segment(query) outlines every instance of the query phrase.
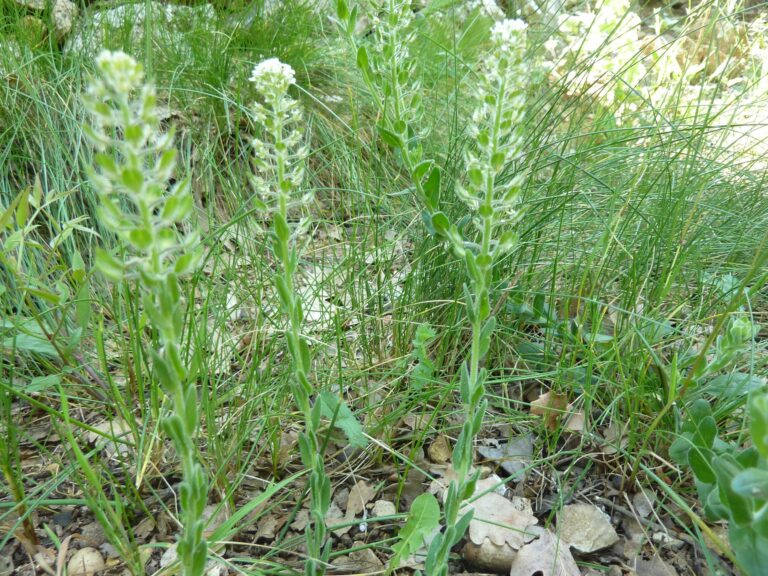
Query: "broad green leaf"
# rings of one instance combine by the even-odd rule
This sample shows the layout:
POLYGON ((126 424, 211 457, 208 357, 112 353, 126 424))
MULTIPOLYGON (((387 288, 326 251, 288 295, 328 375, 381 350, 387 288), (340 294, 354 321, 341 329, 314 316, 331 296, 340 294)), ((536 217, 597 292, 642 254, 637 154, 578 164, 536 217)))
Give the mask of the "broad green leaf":
POLYGON ((51 388, 54 388, 62 382, 62 378, 60 374, 53 374, 44 376, 31 379, 27 386, 25 386, 23 391, 28 394, 41 393, 51 388))
POLYGON ((402 137, 380 124, 376 125, 380 136, 385 143, 394 148, 399 149, 403 147, 404 143, 402 137))
POLYGON ((24 320, 21 325, 15 325, 9 321, 2 324, 2 328, 11 330, 3 330, 4 336, 0 343, 3 352, 10 352, 36 354, 52 358, 58 358, 58 353, 55 347, 51 343, 38 324, 32 320, 24 320))
POLYGON ((763 458, 768 459, 768 394, 763 392, 753 394, 749 400, 750 432, 754 445, 763 458))
POLYGON ((729 541, 740 564, 744 572, 745 576, 761 576, 765 574, 766 567, 768 566, 768 537, 759 534, 754 531, 751 526, 745 526, 741 527, 731 523, 728 532, 729 541))
POLYGON ((432 169, 426 182, 424 183, 423 188, 426 195, 425 201, 427 202, 430 211, 435 211, 439 208, 439 203, 441 183, 441 173, 439 168, 435 165, 432 169))
POLYGON ((401 529, 398 535, 399 540, 393 547, 394 554, 390 561, 389 571, 396 569, 402 561, 417 551, 424 545, 424 539, 432 533, 439 525, 440 515, 439 505, 435 496, 429 493, 423 493, 414 500, 409 511, 406 523, 401 529))
POLYGON ((745 526, 751 522, 753 507, 750 499, 744 497, 734 491, 731 485, 732 481, 741 471, 741 467, 732 455, 725 454, 712 459, 711 466, 715 473, 722 503, 729 509, 731 517, 731 521, 741 526, 745 526))
POLYGON ((732 481, 731 486, 736 493, 746 497, 764 500, 768 500, 768 470, 755 468, 749 468, 737 474, 732 481))
POLYGON ((368 445, 368 441, 364 433, 362 426, 348 406, 336 395, 328 391, 324 391, 320 393, 320 400, 322 404, 321 414, 325 417, 333 421, 334 426, 340 429, 345 435, 351 446, 360 448, 364 448, 368 445))

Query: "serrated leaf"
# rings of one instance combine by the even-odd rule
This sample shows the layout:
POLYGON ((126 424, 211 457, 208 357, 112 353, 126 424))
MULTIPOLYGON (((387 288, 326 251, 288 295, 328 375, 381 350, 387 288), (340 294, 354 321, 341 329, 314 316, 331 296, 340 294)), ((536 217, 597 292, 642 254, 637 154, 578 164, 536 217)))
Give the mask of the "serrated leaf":
POLYGON ((322 416, 333 421, 334 426, 340 429, 345 435, 351 446, 360 448, 364 448, 368 445, 368 441, 364 433, 363 427, 343 400, 334 394, 328 391, 322 391, 319 396, 322 403, 321 410, 322 416))
POLYGON ((436 497, 429 493, 423 493, 413 501, 405 524, 401 529, 398 535, 398 541, 393 547, 394 554, 390 561, 389 570, 394 570, 399 566, 403 559, 407 558, 421 548, 424 544, 424 539, 428 536, 438 527, 440 518, 440 509, 436 497))

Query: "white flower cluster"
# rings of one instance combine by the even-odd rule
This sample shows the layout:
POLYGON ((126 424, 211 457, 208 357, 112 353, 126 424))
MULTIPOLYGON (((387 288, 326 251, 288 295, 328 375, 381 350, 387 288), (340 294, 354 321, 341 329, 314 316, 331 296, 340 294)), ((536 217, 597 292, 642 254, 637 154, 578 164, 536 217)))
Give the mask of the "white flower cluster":
POLYGON ((149 283, 161 283, 171 274, 181 274, 191 271, 198 262, 198 235, 194 233, 179 237, 176 224, 188 218, 194 209, 188 179, 181 179, 176 185, 170 185, 176 166, 176 152, 173 142, 173 131, 161 133, 156 106, 156 95, 153 86, 143 84, 144 77, 141 65, 126 53, 104 51, 97 57, 97 66, 102 75, 91 83, 84 101, 93 119, 92 124, 84 127, 85 134, 101 153, 96 155, 97 170, 90 170, 90 179, 100 199, 99 215, 101 222, 115 233, 132 249, 133 255, 122 263, 104 254, 101 263, 102 271, 114 280, 138 274, 149 283))
POLYGON ((250 79, 264 102, 253 103, 252 117, 263 128, 266 138, 253 138, 255 174, 252 178, 252 183, 267 209, 273 209, 282 201, 292 206, 304 205, 311 201, 311 192, 298 199, 290 198, 290 193, 302 186, 304 175, 304 163, 307 153, 307 148, 304 143, 301 109, 299 103, 288 95, 288 88, 295 83, 295 74, 290 65, 281 62, 276 58, 272 58, 255 65, 250 79))
POLYGON ((96 65, 102 75, 102 79, 109 87, 114 92, 127 95, 141 85, 144 79, 143 66, 130 56, 124 52, 103 50, 96 58, 96 65))
POLYGON ((494 227, 503 223, 513 223, 518 216, 516 207, 523 175, 519 173, 500 184, 498 177, 509 165, 521 156, 524 138, 522 126, 524 118, 525 92, 531 68, 525 59, 527 36, 525 22, 506 19, 495 24, 491 33, 492 49, 484 60, 484 65, 475 89, 476 105, 469 130, 474 145, 466 149, 465 158, 469 180, 466 186, 459 186, 456 193, 471 209, 476 210, 488 203, 488 194, 492 195, 490 205, 496 214, 506 214, 506 218, 498 217, 494 219, 494 227))
POLYGON ((505 13, 499 6, 495 0, 470 0, 459 7, 459 11, 458 15, 461 20, 465 20, 476 11, 480 14, 495 20, 500 20, 505 18, 505 13))
POLYGON ((494 24, 491 30, 491 40, 498 48, 507 52, 513 50, 519 49, 521 42, 525 43, 525 34, 527 30, 527 24, 521 20, 517 19, 505 19, 494 24))
POLYGON ((290 65, 283 63, 278 58, 271 58, 261 62, 254 67, 250 79, 256 86, 257 91, 264 93, 271 90, 275 90, 284 93, 286 92, 289 86, 295 84, 295 73, 293 69, 290 65))

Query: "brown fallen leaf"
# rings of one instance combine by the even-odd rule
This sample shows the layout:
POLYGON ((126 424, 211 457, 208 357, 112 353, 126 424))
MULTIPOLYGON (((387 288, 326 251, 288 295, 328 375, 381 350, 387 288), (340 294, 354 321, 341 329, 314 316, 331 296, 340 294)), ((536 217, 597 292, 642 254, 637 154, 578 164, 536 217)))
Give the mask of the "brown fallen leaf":
POLYGON ((510 576, 532 576, 536 575, 545 576, 581 576, 579 569, 570 551, 567 543, 559 539, 550 531, 540 527, 531 527, 531 531, 539 533, 539 537, 522 547, 513 559, 510 571, 510 576))
POLYGON ((376 493, 376 491, 373 487, 363 480, 359 480, 350 490, 346 506, 346 516, 349 521, 362 512, 367 504, 372 500, 376 493))
POLYGON ((496 477, 492 477, 478 482, 475 494, 483 494, 466 505, 465 509, 471 508, 475 510, 469 526, 469 536, 471 541, 480 547, 486 538, 497 546, 506 545, 517 551, 528 538, 526 538, 527 528, 537 523, 537 519, 532 513, 530 505, 524 498, 517 498, 513 501, 494 491, 483 493, 499 484, 496 477))
POLYGON ((355 551, 346 556, 342 556, 334 560, 331 564, 338 570, 345 573, 356 573, 360 574, 375 573, 379 573, 384 566, 382 562, 370 548, 355 551))
POLYGON ((67 574, 70 576, 91 576, 105 569, 105 564, 104 559, 100 552, 94 548, 90 547, 86 547, 76 551, 70 559, 67 565, 67 574))
POLYGON ((568 404, 566 395, 550 391, 540 395, 536 400, 531 402, 531 414, 542 416, 546 427, 551 430, 556 429, 561 417, 565 414, 568 404))
POLYGON ((451 459, 452 451, 449 441, 443 434, 437 436, 435 440, 429 445, 427 452, 430 459, 437 464, 443 464, 451 459))
POLYGON ((273 514, 269 514, 262 519, 258 526, 258 529, 255 537, 257 541, 261 539, 268 540, 273 540, 288 518, 278 517, 273 514))

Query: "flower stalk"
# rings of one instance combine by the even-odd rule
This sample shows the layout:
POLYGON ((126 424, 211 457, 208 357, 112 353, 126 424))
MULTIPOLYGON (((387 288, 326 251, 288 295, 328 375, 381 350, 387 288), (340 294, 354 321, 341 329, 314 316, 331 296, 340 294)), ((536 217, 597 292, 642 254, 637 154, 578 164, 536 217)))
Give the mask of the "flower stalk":
POLYGON ((281 305, 281 310, 288 320, 286 335, 293 373, 290 383, 291 391, 304 420, 304 429, 299 438, 302 463, 309 470, 310 514, 311 519, 306 528, 307 559, 305 565, 305 575, 321 575, 325 573, 330 552, 331 541, 327 536, 325 520, 330 504, 331 491, 330 480, 326 474, 319 434, 321 411, 321 402, 312 402, 313 387, 309 379, 312 366, 311 352, 302 331, 304 317, 301 299, 296 291, 294 279, 298 268, 297 237, 308 221, 303 218, 297 230, 291 231, 288 223, 289 210, 306 208, 313 198, 311 192, 298 194, 304 175, 304 162, 307 154, 302 127, 302 116, 299 103, 288 95, 289 87, 295 83, 294 72, 291 67, 274 58, 262 62, 255 67, 251 78, 262 101, 253 105, 253 118, 263 129, 264 138, 253 140, 255 174, 251 180, 258 195, 257 205, 272 216, 271 247, 279 267, 274 279, 281 305))
POLYGON ((420 86, 408 57, 408 46, 412 33, 409 28, 413 15, 410 3, 388 0, 379 7, 380 17, 373 19, 374 44, 370 47, 358 43, 353 33, 357 16, 344 0, 337 3, 337 21, 357 53, 358 66, 382 117, 377 128, 383 140, 397 151, 411 179, 417 196, 425 207, 423 218, 430 232, 442 238, 455 255, 465 261, 468 282, 464 288, 466 309, 472 332, 471 348, 460 372, 460 394, 465 419, 452 454, 453 477, 444 495, 444 530, 433 537, 426 560, 426 573, 435 576, 447 575, 450 549, 462 539, 472 517, 472 508, 463 505, 474 494, 478 473, 472 467, 474 438, 480 432, 487 407, 485 388, 487 372, 482 363, 489 350, 496 323, 490 303, 493 265, 516 245, 515 226, 520 218, 518 203, 524 177, 518 170, 511 178, 502 178, 502 173, 519 161, 522 154, 525 87, 530 74, 524 59, 527 26, 520 20, 501 20, 491 30, 491 49, 484 60, 482 70, 473 80, 476 105, 468 131, 470 143, 465 154, 467 183, 457 185, 457 195, 470 209, 479 239, 469 238, 439 210, 440 172, 431 160, 424 160, 416 125, 420 116, 420 86))
POLYGON ((196 444, 200 423, 197 392, 181 354, 183 319, 179 278, 196 270, 200 261, 199 236, 196 231, 183 235, 177 233, 177 226, 189 218, 194 208, 189 179, 185 178, 170 186, 176 167, 176 155, 173 130, 161 133, 154 86, 144 83, 143 67, 126 53, 104 51, 95 59, 100 76, 91 82, 85 101, 93 122, 83 129, 97 151, 94 168, 89 169, 89 176, 100 199, 99 218, 127 246, 127 256, 120 260, 102 249, 97 250, 96 267, 111 281, 137 280, 144 310, 158 339, 150 350, 155 376, 172 401, 172 412, 162 418, 161 426, 171 440, 181 460, 183 481, 180 486, 181 520, 183 531, 177 550, 183 572, 186 576, 203 575, 207 556, 207 546, 203 533, 203 511, 207 503, 208 478, 199 461, 196 444))

